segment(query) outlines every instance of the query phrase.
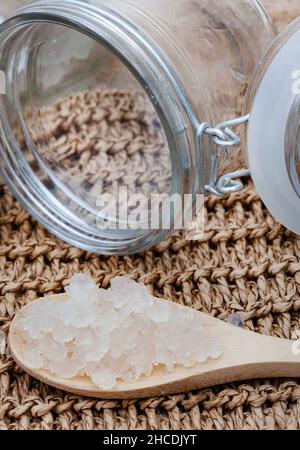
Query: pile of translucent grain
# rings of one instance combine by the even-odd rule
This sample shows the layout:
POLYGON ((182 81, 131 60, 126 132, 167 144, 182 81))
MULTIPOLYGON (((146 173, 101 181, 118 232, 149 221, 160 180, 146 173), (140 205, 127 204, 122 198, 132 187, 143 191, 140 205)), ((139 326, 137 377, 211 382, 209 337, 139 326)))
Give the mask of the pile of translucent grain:
POLYGON ((24 356, 29 369, 45 369, 59 377, 70 379, 76 376, 89 376, 95 385, 103 389, 111 389, 121 380, 129 382, 137 380, 142 376, 149 376, 156 366, 162 366, 171 371, 175 365, 190 367, 211 358, 219 358, 221 351, 219 345, 205 335, 200 315, 192 309, 183 307, 168 301, 158 300, 152 297, 145 286, 137 283, 126 277, 119 277, 112 280, 111 288, 107 290, 99 289, 93 280, 83 273, 74 276, 68 289, 68 300, 56 301, 47 298, 30 306, 25 314, 15 325, 21 334, 24 345, 24 356))

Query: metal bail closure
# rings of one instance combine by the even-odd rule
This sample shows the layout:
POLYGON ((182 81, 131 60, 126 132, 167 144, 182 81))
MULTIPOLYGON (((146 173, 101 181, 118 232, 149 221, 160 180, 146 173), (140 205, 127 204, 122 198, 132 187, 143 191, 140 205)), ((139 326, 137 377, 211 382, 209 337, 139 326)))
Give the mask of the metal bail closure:
MULTIPOLYGON (((250 170, 242 170, 230 173, 220 177, 218 177, 219 162, 219 156, 216 152, 211 155, 211 171, 209 184, 205 186, 205 192, 222 198, 225 195, 241 191, 244 187, 243 182, 237 179, 250 176, 250 170)), ((197 131, 197 141, 200 142, 202 135, 205 134, 213 137, 213 140, 215 144, 223 149, 227 155, 233 146, 237 146, 241 144, 240 137, 230 128, 239 126, 248 123, 250 115, 247 115, 236 119, 223 122, 214 127, 207 123, 200 124, 197 131)))

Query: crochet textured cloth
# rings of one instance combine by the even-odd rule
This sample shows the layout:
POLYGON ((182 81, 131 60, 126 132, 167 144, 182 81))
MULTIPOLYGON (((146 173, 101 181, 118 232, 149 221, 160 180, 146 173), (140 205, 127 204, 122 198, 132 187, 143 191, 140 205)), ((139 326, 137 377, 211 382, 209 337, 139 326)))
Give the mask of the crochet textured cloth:
MULTIPOLYGON (((102 287, 107 287, 112 277, 129 273, 136 280, 145 283, 156 296, 185 304, 224 320, 234 311, 243 314, 246 327, 257 332, 291 339, 294 331, 300 330, 300 239, 275 222, 262 203, 249 180, 244 192, 222 199, 207 197, 206 204, 208 220, 203 238, 197 242, 186 241, 180 232, 146 253, 122 258, 97 256, 69 246, 49 234, 26 213, 2 184, 0 192, 0 339, 7 335, 10 322, 17 310, 29 301, 50 293, 60 293, 75 272, 88 271, 102 287)), ((300 429, 300 385, 297 380, 265 380, 237 383, 180 395, 134 401, 107 401, 85 398, 63 392, 42 384, 20 370, 7 352, 0 356, 0 429, 184 429, 300 429)), ((4 353, 2 341, 0 351, 4 353)))

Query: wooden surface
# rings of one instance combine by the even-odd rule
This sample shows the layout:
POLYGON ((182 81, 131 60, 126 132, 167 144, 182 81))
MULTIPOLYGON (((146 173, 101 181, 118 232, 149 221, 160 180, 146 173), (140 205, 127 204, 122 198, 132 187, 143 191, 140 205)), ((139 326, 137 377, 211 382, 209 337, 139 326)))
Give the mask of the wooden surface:
MULTIPOLYGON (((151 377, 143 377, 138 381, 130 383, 120 382, 113 391, 104 391, 99 389, 86 377, 77 377, 71 380, 63 379, 43 370, 34 371, 27 367, 24 352, 24 344, 21 336, 14 326, 15 322, 29 310, 35 302, 29 304, 18 313, 12 323, 9 334, 9 343, 11 352, 18 365, 34 377, 45 383, 69 392, 91 397, 117 399, 139 398, 178 393, 240 380, 279 377, 300 377, 300 355, 293 354, 292 347, 292 341, 265 336, 243 330, 199 312, 201 314, 206 333, 219 341, 223 348, 223 355, 217 360, 210 360, 191 368, 177 367, 173 372, 169 373, 162 367, 156 368, 151 377)), ((55 301, 61 301, 67 296, 64 294, 51 297, 55 301)))

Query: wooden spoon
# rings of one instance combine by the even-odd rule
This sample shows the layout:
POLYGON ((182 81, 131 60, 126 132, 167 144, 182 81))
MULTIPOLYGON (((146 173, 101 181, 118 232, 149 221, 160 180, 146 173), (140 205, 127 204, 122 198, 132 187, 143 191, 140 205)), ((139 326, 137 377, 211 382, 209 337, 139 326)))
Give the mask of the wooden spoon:
MULTIPOLYGON (((123 399, 152 397, 185 392, 235 381, 274 377, 300 377, 300 354, 292 350, 295 341, 269 337, 244 330, 233 326, 200 312, 206 333, 219 341, 223 348, 223 355, 218 359, 200 363, 191 369, 178 366, 170 373, 163 367, 156 367, 150 377, 143 377, 134 382, 120 382, 113 390, 107 391, 102 390, 93 384, 89 377, 76 377, 72 379, 65 379, 52 374, 45 370, 31 370, 26 365, 26 359, 24 355, 24 344, 21 333, 16 329, 15 324, 35 302, 32 302, 19 311, 12 322, 9 333, 9 344, 12 356, 20 367, 38 380, 63 390, 81 395, 106 399, 123 399)), ((49 297, 54 301, 61 301, 67 298, 67 293, 49 297)))

